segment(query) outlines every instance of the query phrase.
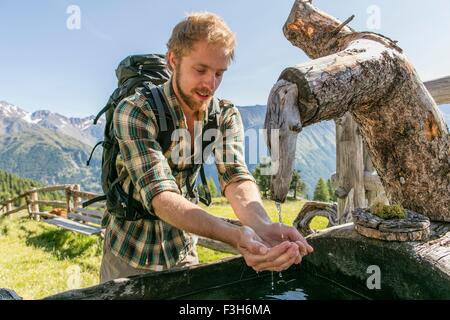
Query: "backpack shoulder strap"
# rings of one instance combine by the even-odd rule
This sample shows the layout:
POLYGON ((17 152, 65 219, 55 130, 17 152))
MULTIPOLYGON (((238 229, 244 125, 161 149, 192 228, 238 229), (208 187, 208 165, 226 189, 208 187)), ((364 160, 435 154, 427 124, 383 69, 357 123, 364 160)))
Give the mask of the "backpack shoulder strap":
POLYGON ((143 90, 141 91, 148 100, 151 109, 155 116, 158 121, 159 131, 158 130, 157 140, 161 146, 163 153, 169 149, 171 142, 171 136, 176 127, 175 121, 174 117, 170 111, 168 104, 162 90, 161 86, 156 86, 150 83, 146 83, 143 90))
POLYGON ((219 125, 220 114, 221 114, 223 108, 227 107, 234 106, 233 103, 227 100, 223 99, 218 100, 214 98, 212 102, 209 106, 208 113, 209 113, 207 126, 208 127, 204 129, 214 128, 218 129, 219 125))
POLYGON ((219 100, 215 99, 213 99, 208 108, 208 121, 206 125, 205 124, 204 132, 208 129, 218 129, 219 127, 219 120, 221 111, 220 102, 219 100))
POLYGON ((224 99, 221 99, 219 102, 220 109, 221 108, 227 107, 231 106, 234 106, 232 102, 228 100, 224 99))
MULTIPOLYGON (((204 133, 209 129, 214 129, 219 130, 219 122, 221 110, 221 101, 217 100, 218 99, 213 99, 208 108, 208 121, 203 130, 204 133)), ((203 162, 200 167, 200 176, 203 187, 205 193, 205 197, 198 196, 200 201, 208 207, 212 202, 211 193, 208 186, 205 171, 203 162)), ((202 144, 202 155, 206 148, 211 142, 203 139, 202 144)), ((193 193, 189 189, 193 188, 188 188, 189 193, 193 193)), ((214 136, 212 140, 214 142, 214 136)))

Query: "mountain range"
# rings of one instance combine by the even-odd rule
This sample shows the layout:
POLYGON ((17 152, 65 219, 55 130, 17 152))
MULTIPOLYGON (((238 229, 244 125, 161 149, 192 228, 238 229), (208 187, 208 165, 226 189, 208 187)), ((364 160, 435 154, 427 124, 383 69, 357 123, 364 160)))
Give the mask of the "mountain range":
MULTIPOLYGON (((85 165, 94 144, 102 139, 105 121, 102 117, 95 126, 93 122, 94 116, 80 118, 68 117, 45 110, 36 111, 31 113, 5 101, 0 101, 0 169, 14 173, 26 178, 30 178, 46 184, 77 183, 81 184, 83 190, 95 192, 101 192, 100 180, 101 148, 94 152, 90 167, 85 165)), ((328 178, 335 170, 336 154, 334 121, 326 121, 303 129, 298 137, 295 168, 301 171, 301 176, 307 186, 309 196, 313 193, 315 184, 320 177, 328 178)), ((266 110, 266 106, 261 105, 238 107, 246 132, 257 131, 263 128, 266 110)), ((248 140, 246 146, 246 161, 251 172, 255 167, 261 156, 254 157, 254 145, 250 151, 248 140)), ((212 176, 217 183, 215 165, 206 165, 206 174, 212 176)), ((264 142, 259 141, 258 155, 265 155, 267 151, 264 142)), ((443 115, 450 127, 450 110, 443 115)))
POLYGON ((103 134, 104 120, 96 126, 91 125, 94 117, 78 118, 70 118, 48 111, 42 110, 31 113, 26 112, 18 107, 4 101, 0 101, 0 169, 47 184, 79 183, 85 191, 101 192, 100 179, 101 153, 97 151, 94 155, 91 165, 87 168, 86 163, 93 145, 103 134))

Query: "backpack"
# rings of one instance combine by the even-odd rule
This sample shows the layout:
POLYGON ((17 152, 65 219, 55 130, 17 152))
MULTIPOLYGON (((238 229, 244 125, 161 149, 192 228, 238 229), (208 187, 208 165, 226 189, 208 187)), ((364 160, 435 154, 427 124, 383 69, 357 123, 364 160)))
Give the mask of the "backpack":
MULTIPOLYGON (((134 186, 131 181, 127 195, 123 189, 116 168, 116 158, 120 151, 117 140, 114 136, 113 115, 116 108, 121 100, 135 93, 136 89, 140 90, 149 101, 149 105, 160 123, 160 128, 157 139, 164 153, 169 148, 171 141, 171 134, 175 128, 174 120, 160 86, 170 78, 170 72, 167 68, 164 55, 158 54, 150 54, 148 55, 136 55, 130 56, 121 61, 116 70, 116 75, 118 79, 118 87, 111 95, 106 105, 98 114, 94 120, 95 125, 104 113, 106 120, 104 135, 104 140, 99 142, 95 145, 87 162, 88 165, 96 148, 101 144, 103 146, 101 179, 104 195, 94 198, 83 203, 83 207, 87 207, 93 203, 106 200, 106 206, 109 212, 117 218, 130 221, 142 219, 159 220, 157 216, 148 212, 141 203, 133 198, 134 186)), ((208 206, 211 204, 211 197, 202 163, 193 166, 187 175, 186 182, 189 197, 194 198, 208 206), (199 169, 205 197, 199 196, 196 187, 189 182, 189 177, 193 174, 199 169)), ((210 128, 217 129, 220 110, 218 102, 214 99, 209 108, 208 121, 204 128, 203 132, 210 128)), ((203 140, 202 147, 202 154, 208 143, 203 140)))

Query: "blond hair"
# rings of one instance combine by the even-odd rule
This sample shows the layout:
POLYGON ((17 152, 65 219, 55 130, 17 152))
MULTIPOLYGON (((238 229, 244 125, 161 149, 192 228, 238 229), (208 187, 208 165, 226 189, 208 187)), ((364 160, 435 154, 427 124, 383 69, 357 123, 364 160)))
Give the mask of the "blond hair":
POLYGON ((187 55, 192 49, 195 43, 202 40, 206 40, 210 44, 221 46, 226 49, 226 54, 228 58, 229 62, 233 61, 236 42, 234 33, 230 29, 222 18, 215 14, 207 12, 198 12, 190 14, 182 21, 177 24, 174 28, 171 36, 167 44, 168 51, 174 52, 175 57, 180 58, 187 55))

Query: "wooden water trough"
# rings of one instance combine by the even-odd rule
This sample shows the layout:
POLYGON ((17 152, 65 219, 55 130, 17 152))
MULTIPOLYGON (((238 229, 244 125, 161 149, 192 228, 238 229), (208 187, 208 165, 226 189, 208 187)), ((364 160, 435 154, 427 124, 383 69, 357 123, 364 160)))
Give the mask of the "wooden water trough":
MULTIPOLYGON (((450 223, 432 223, 432 235, 429 242, 388 242, 365 238, 355 231, 352 222, 321 231, 307 237, 308 241, 315 249, 314 253, 306 257, 300 265, 295 265, 283 273, 283 278, 287 280, 300 277, 325 279, 330 287, 319 294, 310 289, 303 292, 307 299, 391 299, 450 299, 450 223), (344 288, 353 295, 339 297, 331 295, 333 287, 344 288)), ((63 292, 44 298, 44 300, 93 300, 138 299, 159 300, 182 299, 198 299, 199 295, 204 299, 245 299, 245 296, 221 295, 216 293, 224 287, 243 287, 241 294, 251 294, 251 283, 266 281, 272 276, 270 272, 257 273, 247 266, 242 257, 237 256, 213 263, 118 279, 88 288, 63 292)), ((11 299, 21 299, 14 292, 6 291, 0 294, 11 299)), ((274 299, 269 294, 258 299, 274 299)))
MULTIPOLYGON (((386 242, 365 238, 356 232, 352 223, 327 229, 308 237, 308 241, 315 249, 314 253, 306 257, 300 265, 293 266, 282 275, 287 280, 306 273, 310 277, 318 277, 328 279, 330 286, 342 286, 366 299, 450 299, 450 223, 433 223, 432 228, 432 240, 428 242, 386 242), (372 272, 379 272, 378 284, 371 279, 377 275, 372 272)), ((136 276, 115 280, 89 288, 64 292, 45 298, 53 300, 80 299, 187 299, 201 292, 209 292, 203 296, 207 299, 217 296, 215 292, 224 286, 237 286, 242 282, 263 281, 271 276, 270 272, 263 272, 258 274, 246 265, 242 257, 238 256, 213 263, 136 276)), ((337 299, 322 292, 320 299, 337 299)), ((228 296, 227 299, 241 299, 246 298, 241 296, 228 296)), ((315 299, 313 295, 306 291, 308 298, 315 299)))

